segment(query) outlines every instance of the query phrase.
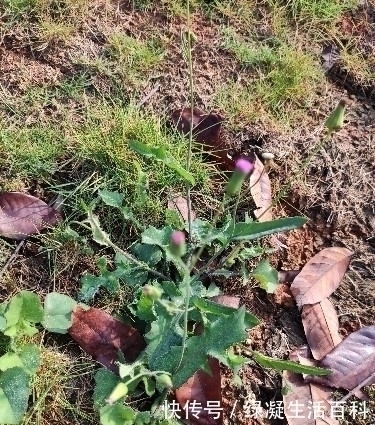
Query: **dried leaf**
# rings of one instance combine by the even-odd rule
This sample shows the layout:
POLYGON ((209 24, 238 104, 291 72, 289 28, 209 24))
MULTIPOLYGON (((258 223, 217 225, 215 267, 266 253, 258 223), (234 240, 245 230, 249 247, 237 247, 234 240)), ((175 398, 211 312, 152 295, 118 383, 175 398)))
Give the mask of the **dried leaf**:
POLYGON ((316 360, 320 360, 336 346, 340 343, 342 339, 339 333, 339 323, 337 314, 335 308, 327 298, 318 303, 313 305, 304 305, 302 311, 302 320, 307 340, 313 355, 316 360))
POLYGON ((118 359, 118 353, 120 349, 123 353, 126 361, 130 362, 134 361, 145 347, 145 342, 143 337, 138 330, 115 319, 107 313, 97 308, 90 308, 87 310, 78 306, 73 311, 72 318, 73 322, 68 331, 72 338, 89 354, 96 360, 112 371, 116 372, 118 368, 115 363, 118 359))
POLYGON ((332 44, 327 44, 323 49, 321 55, 322 63, 322 67, 324 71, 324 72, 328 72, 339 59, 340 58, 339 51, 339 50, 336 45, 332 44))
MULTIPOLYGON (((287 371, 283 371, 283 386, 288 388, 288 393, 283 396, 284 406, 284 414, 288 421, 289 425, 339 425, 339 422, 335 419, 330 417, 331 407, 330 402, 333 401, 332 390, 322 385, 304 382, 302 375, 287 371), (314 415, 313 405, 319 406, 319 411, 324 418, 319 418, 318 412, 314 415)), ((296 348, 289 356, 290 360, 298 361, 302 364, 314 365, 308 358, 308 347, 305 346, 296 348)))
POLYGON ((361 329, 351 334, 338 345, 328 354, 324 357, 319 366, 331 369, 333 374, 324 377, 322 383, 333 386, 337 388, 342 388, 350 390, 360 386, 375 384, 375 324, 361 329))
POLYGON ((193 137, 195 141, 201 143, 210 154, 213 157, 222 165, 229 169, 234 169, 234 162, 231 158, 227 156, 227 150, 224 142, 220 135, 221 129, 221 125, 224 120, 222 116, 214 113, 207 114, 198 108, 193 108, 193 115, 191 118, 191 108, 183 108, 174 111, 171 117, 171 122, 177 129, 180 132, 186 136, 189 134, 191 126, 193 126, 193 137))
POLYGON ((205 372, 201 370, 197 371, 185 384, 175 391, 175 395, 176 399, 185 413, 182 417, 188 416, 189 423, 199 425, 219 425, 223 423, 222 411, 218 411, 219 415, 217 419, 213 413, 209 414, 209 410, 211 403, 216 403, 219 408, 221 405, 221 387, 220 364, 218 360, 214 358, 209 358, 209 366, 211 374, 205 372), (194 410, 194 400, 196 404, 194 410), (199 409, 195 408, 199 405, 199 409), (185 408, 187 406, 187 413, 185 408))
POLYGON ((272 220, 272 207, 271 209, 272 201, 271 186, 269 178, 267 173, 264 168, 264 166, 257 156, 255 156, 255 161, 254 170, 250 177, 250 191, 255 203, 257 209, 253 212, 260 222, 272 220))
POLYGON ((4 192, 0 194, 0 234, 1 236, 17 240, 22 240, 31 235, 36 234, 47 227, 56 225, 61 220, 61 216, 59 212, 53 208, 49 206, 43 201, 37 198, 27 194, 19 192, 4 192))
POLYGON ((353 253, 349 249, 338 247, 325 248, 307 262, 292 284, 291 289, 299 308, 306 304, 314 304, 319 302, 328 297, 338 287, 343 276, 348 266, 353 253))
MULTIPOLYGON (((168 208, 177 211, 180 215, 182 219, 186 222, 188 221, 188 206, 186 197, 178 196, 169 201, 168 202, 168 208)), ((196 217, 194 211, 191 211, 191 217, 193 221, 196 217)))

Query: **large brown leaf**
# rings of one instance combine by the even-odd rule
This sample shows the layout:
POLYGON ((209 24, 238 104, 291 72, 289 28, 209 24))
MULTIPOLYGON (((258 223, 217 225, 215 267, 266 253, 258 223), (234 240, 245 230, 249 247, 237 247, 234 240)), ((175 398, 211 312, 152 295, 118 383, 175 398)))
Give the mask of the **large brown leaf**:
POLYGON ((257 209, 253 212, 260 222, 272 220, 272 200, 271 187, 270 180, 267 173, 264 168, 264 166, 257 156, 255 156, 254 170, 250 177, 250 191, 255 203, 257 209))
POLYGON ((306 336, 311 352, 316 360, 320 360, 336 346, 340 343, 342 339, 339 333, 339 323, 337 314, 335 308, 327 298, 318 303, 313 305, 304 305, 302 311, 302 320, 306 336))
MULTIPOLYGON (((183 410, 184 414, 183 416, 188 418, 190 423, 198 425, 219 425, 223 423, 223 416, 221 411, 217 418, 214 411, 209 412, 210 404, 215 403, 220 407, 222 398, 221 393, 221 384, 220 365, 219 360, 209 357, 209 365, 211 374, 199 370, 183 385, 175 391, 175 397, 183 410), (193 403, 189 409, 189 404, 194 402, 199 403, 200 408, 199 414, 194 416, 193 403)), ((234 308, 239 308, 240 298, 228 296, 220 295, 211 298, 211 300, 223 305, 234 308)), ((199 323, 196 329, 196 335, 203 331, 203 327, 199 323)))
POLYGON ((191 126, 193 127, 193 136, 194 140, 202 144, 205 149, 216 159, 219 165, 223 165, 228 169, 234 169, 234 161, 227 156, 227 150, 224 142, 220 135, 222 122, 224 121, 223 117, 214 113, 207 114, 200 109, 195 107, 193 110, 193 116, 191 116, 191 108, 183 108, 174 111, 171 117, 171 122, 177 129, 179 131, 186 136, 189 134, 191 126))
POLYGON ((351 390, 362 385, 370 385, 375 383, 375 375, 371 377, 372 374, 375 374, 375 324, 361 329, 351 334, 322 359, 319 366, 331 369, 333 373, 321 379, 320 382, 339 388, 351 390))
POLYGON ((329 248, 325 248, 308 261, 292 284, 291 289, 299 308, 306 304, 314 304, 319 302, 328 297, 338 287, 343 276, 348 266, 353 253, 348 249, 340 247, 333 247, 329 248))
POLYGON ((133 362, 145 347, 145 342, 143 337, 138 330, 117 320, 107 313, 97 308, 90 308, 86 310, 78 306, 74 310, 72 316, 72 325, 68 331, 72 338, 89 354, 96 360, 112 371, 117 372, 118 368, 115 363, 118 359, 118 353, 120 349, 123 353, 125 358, 128 362, 133 362))
POLYGON ((4 192, 0 194, 0 236, 18 240, 23 240, 30 236, 38 233, 47 227, 56 225, 61 220, 61 216, 59 212, 53 208, 49 206, 43 201, 37 198, 27 194, 19 192, 4 192))
MULTIPOLYGON (((287 371, 283 371, 283 386, 287 386, 289 390, 287 394, 283 396, 284 406, 284 414, 288 421, 289 425, 340 425, 336 419, 330 417, 331 407, 330 403, 333 399, 331 389, 322 385, 304 382, 302 375, 287 371), (319 406, 319 411, 323 412, 320 416, 316 410, 315 414, 312 405, 319 406)), ((289 356, 292 361, 299 361, 304 364, 310 364, 309 359, 306 358, 307 354, 306 347, 300 347, 293 351, 289 356)))

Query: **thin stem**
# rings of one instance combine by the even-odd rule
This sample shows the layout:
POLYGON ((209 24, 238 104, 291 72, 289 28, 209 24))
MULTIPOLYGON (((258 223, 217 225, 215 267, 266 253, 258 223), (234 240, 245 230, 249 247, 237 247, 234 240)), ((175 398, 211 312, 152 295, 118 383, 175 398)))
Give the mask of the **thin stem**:
POLYGON ((188 316, 189 306, 191 294, 191 285, 190 276, 186 275, 185 279, 186 283, 186 289, 185 298, 184 309, 183 334, 182 343, 180 357, 176 368, 174 372, 176 372, 179 368, 182 362, 184 354, 186 348, 186 344, 188 331, 188 316))
MULTIPOLYGON (((187 57, 188 67, 189 89, 189 93, 191 109, 190 116, 191 123, 189 131, 188 145, 187 164, 186 168, 189 173, 192 157, 193 133, 193 123, 194 101, 194 93, 193 70, 192 48, 191 41, 191 34, 190 29, 191 25, 190 16, 190 4, 189 0, 187 2, 187 29, 188 27, 187 36, 187 57)), ((192 219, 191 196, 191 187, 189 183, 187 183, 186 186, 187 201, 188 213, 188 236, 189 242, 191 242, 192 234, 192 219)))

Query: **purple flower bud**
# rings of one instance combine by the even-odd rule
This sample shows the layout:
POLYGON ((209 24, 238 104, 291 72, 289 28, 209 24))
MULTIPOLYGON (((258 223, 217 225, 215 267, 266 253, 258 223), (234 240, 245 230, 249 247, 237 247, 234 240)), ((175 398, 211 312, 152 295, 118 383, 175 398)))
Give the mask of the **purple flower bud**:
POLYGON ((180 257, 184 255, 186 252, 186 240, 184 232, 180 231, 173 231, 170 242, 170 249, 173 254, 180 257))
POLYGON ((254 164, 245 158, 241 158, 236 161, 235 168, 234 172, 229 180, 226 188, 226 192, 225 192, 227 196, 232 196, 236 194, 240 189, 243 183, 246 178, 253 170, 254 164))

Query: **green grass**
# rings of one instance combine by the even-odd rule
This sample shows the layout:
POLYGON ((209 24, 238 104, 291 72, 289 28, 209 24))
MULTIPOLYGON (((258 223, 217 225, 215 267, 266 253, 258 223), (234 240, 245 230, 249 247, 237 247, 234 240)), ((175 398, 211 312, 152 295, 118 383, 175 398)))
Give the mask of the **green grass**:
POLYGON ((231 117, 238 116, 248 120, 258 120, 269 122, 281 121, 285 123, 292 124, 298 121, 313 98, 315 90, 323 80, 323 74, 318 64, 312 55, 277 38, 271 38, 261 43, 257 42, 249 37, 245 38, 237 33, 231 28, 227 28, 222 31, 222 46, 229 52, 234 55, 246 76, 239 81, 228 82, 221 86, 216 94, 215 103, 231 117))

